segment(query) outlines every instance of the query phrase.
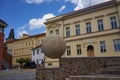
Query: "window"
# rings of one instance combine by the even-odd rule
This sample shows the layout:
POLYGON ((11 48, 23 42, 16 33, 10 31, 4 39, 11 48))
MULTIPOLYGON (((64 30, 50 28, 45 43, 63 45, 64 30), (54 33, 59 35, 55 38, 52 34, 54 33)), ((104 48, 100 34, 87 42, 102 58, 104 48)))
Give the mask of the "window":
POLYGON ((70 27, 67 27, 66 30, 66 37, 70 37, 70 27))
POLYGON ((80 35, 80 25, 75 25, 76 29, 76 35, 80 35))
POLYGON ((77 49, 77 55, 80 55, 81 53, 81 45, 76 45, 77 49))
POLYGON ((92 23, 88 22, 87 21, 86 26, 87 33, 90 33, 91 31, 91 24, 92 23))
POLYGON ((52 63, 48 63, 48 66, 52 66, 52 63))
POLYGON ((70 46, 67 46, 66 48, 67 52, 67 56, 70 56, 71 54, 70 46))
POLYGON ((37 54, 39 54, 39 50, 37 50, 37 54))
POLYGON ((103 20, 102 19, 97 21, 98 23, 98 31, 103 31, 104 29, 103 24, 103 20))
POLYGON ((55 31, 58 36, 59 34, 59 29, 56 29, 55 31))
POLYGON ((111 22, 111 27, 113 28, 117 28, 117 23, 115 15, 114 17, 112 17, 110 18, 111 22))
POLYGON ((114 47, 115 51, 120 51, 120 39, 114 39, 113 41, 114 43, 114 47))
POLYGON ((50 34, 53 34, 53 31, 50 31, 50 34))
POLYGON ((33 55, 35 55, 35 51, 33 51, 33 55))
POLYGON ((102 53, 106 52, 106 48, 105 41, 100 41, 100 47, 101 53, 102 53))

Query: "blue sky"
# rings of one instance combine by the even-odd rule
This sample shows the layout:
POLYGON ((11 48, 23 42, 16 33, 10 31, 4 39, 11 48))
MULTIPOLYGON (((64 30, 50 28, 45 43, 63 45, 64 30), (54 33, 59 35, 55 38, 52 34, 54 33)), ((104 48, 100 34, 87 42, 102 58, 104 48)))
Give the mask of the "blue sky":
MULTIPOLYGON (((25 33, 32 35, 42 33, 46 31, 46 29, 44 23, 46 20, 46 19, 57 16, 63 14, 73 11, 78 10, 83 8, 88 7, 90 0, 0 0, 1 1, 0 4, 0 9, 1 7, 0 14, 0 19, 1 19, 6 22, 8 23, 8 25, 6 29, 5 30, 5 38, 7 38, 10 30, 12 28, 14 28, 15 32, 15 37, 17 38, 21 37, 22 34, 25 33)), ((108 0, 91 0, 91 5, 93 5, 104 2, 105 1, 110 1, 108 0)))

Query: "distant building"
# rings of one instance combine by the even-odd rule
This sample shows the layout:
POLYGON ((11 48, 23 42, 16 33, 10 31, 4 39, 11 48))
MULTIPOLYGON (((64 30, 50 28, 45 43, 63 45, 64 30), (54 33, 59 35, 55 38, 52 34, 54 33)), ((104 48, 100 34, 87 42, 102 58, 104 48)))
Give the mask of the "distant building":
POLYGON ((43 64, 43 63, 45 59, 44 53, 43 53, 41 49, 41 45, 38 46, 32 49, 32 62, 35 62, 37 64, 43 64))
MULTIPOLYGON (((53 18, 47 19, 45 23, 46 25, 46 36, 48 36, 52 34, 60 35, 61 36, 65 39, 66 43, 66 51, 64 55, 62 57, 68 58, 85 57, 120 57, 120 0, 113 0, 99 4, 87 7, 87 8, 82 9, 58 16, 53 18)), ((46 58, 45 63, 45 67, 59 67, 59 61, 58 59, 54 59, 46 58)), ((54 46, 54 43, 53 45, 50 46, 54 46)))
POLYGON ((7 42, 5 42, 8 47, 8 49, 12 54, 13 58, 12 61, 12 65, 13 67, 19 64, 15 62, 17 61, 16 60, 20 58, 30 58, 31 60, 32 56, 32 50, 30 50, 37 46, 41 44, 42 39, 45 37, 46 33, 44 33, 33 35, 32 36, 27 34, 23 34, 22 38, 18 39, 15 39, 13 34, 14 32, 15 31, 11 30, 13 32, 10 32, 9 36, 6 41, 7 42))
POLYGON ((10 31, 8 38, 7 37, 6 41, 15 40, 14 31, 13 27, 10 31))

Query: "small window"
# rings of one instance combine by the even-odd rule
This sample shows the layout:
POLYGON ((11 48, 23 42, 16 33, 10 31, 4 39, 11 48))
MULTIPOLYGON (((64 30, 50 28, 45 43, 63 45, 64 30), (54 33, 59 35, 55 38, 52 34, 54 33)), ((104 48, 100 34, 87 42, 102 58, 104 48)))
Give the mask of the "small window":
POLYGON ((55 31, 58 36, 59 34, 59 29, 56 29, 55 31))
POLYGON ((100 41, 100 47, 101 53, 105 53, 106 52, 106 48, 105 41, 100 41))
POLYGON ((98 23, 98 31, 103 31, 104 30, 103 21, 102 19, 101 19, 97 21, 98 23))
POLYGON ((53 34, 53 30, 49 32, 51 33, 49 34, 53 34))
POLYGON ((48 63, 48 66, 52 66, 52 63, 48 63))
POLYGON ((110 17, 111 25, 112 28, 117 28, 117 23, 115 15, 114 17, 110 17))
POLYGON ((70 27, 67 27, 66 30, 66 37, 70 37, 70 27))
POLYGON ((39 54, 39 50, 37 50, 37 54, 39 54))
POLYGON ((77 49, 77 55, 80 55, 81 53, 81 45, 76 45, 77 49))
POLYGON ((76 31, 76 35, 80 35, 80 25, 75 25, 76 31))
POLYGON ((92 23, 88 22, 86 24, 86 29, 87 33, 90 33, 91 31, 91 24, 92 23))
POLYGON ((114 46, 114 50, 116 51, 120 51, 120 39, 115 39, 113 40, 114 46))
POLYGON ((70 56, 71 55, 71 51, 70 46, 67 46, 66 48, 67 52, 67 56, 70 56))

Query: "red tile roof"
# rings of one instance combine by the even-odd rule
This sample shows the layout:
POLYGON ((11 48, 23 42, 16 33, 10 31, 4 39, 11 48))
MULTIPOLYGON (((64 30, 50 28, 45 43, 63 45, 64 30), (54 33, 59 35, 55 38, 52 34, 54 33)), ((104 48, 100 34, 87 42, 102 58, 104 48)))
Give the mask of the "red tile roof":
POLYGON ((41 44, 37 46, 34 48, 32 48, 32 50, 37 48, 41 47, 41 44))

